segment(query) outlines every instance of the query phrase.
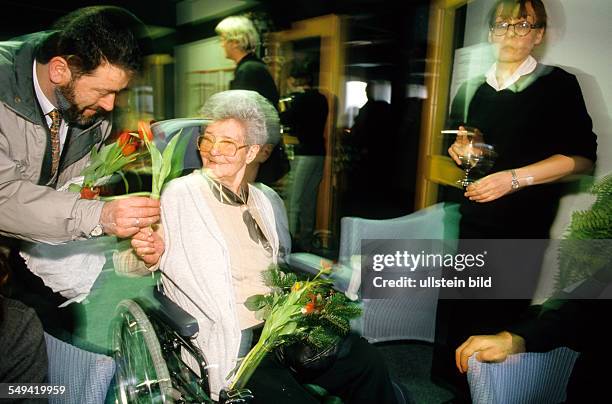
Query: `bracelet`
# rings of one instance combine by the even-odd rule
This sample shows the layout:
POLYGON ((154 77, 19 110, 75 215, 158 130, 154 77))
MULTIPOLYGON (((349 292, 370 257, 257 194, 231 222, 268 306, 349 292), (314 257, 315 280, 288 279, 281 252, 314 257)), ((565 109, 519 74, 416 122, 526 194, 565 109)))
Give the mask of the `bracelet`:
POLYGON ((518 189, 520 186, 520 184, 516 174, 516 171, 513 169, 511 169, 510 172, 512 176, 511 184, 511 188, 514 190, 518 189))

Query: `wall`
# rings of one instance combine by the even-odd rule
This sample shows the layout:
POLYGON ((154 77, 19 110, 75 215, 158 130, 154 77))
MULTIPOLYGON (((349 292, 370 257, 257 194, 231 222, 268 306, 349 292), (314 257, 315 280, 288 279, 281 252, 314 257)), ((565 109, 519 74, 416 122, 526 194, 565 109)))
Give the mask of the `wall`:
POLYGON ((233 77, 234 62, 226 58, 217 36, 175 47, 175 109, 177 117, 185 117, 197 115, 199 109, 210 95, 228 88, 228 83, 233 77), (194 74, 193 71, 214 70, 226 70, 207 74, 194 74))

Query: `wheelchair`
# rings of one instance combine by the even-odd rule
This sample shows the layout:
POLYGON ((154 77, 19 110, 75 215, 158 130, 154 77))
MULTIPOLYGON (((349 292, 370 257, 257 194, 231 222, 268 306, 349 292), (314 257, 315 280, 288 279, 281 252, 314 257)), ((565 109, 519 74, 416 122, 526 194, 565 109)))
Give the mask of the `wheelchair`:
MULTIPOLYGON (((143 290, 138 298, 122 300, 118 305, 111 326, 113 355, 116 363, 115 382, 115 403, 123 404, 142 403, 161 403, 178 404, 189 403, 212 404, 216 402, 211 399, 207 374, 205 357, 192 341, 197 335, 199 328, 197 320, 165 295, 159 278, 157 285, 143 290)), ((236 391, 221 391, 219 403, 227 404, 248 404, 255 398, 247 388, 236 391)), ((393 384, 398 403, 407 404, 410 400, 405 389, 396 383, 393 384)))
POLYGON ((112 346, 117 368, 115 378, 117 403, 214 403, 210 397, 206 366, 203 354, 192 342, 199 330, 197 320, 186 312, 164 295, 162 285, 158 285, 145 291, 139 297, 122 301, 118 304, 112 326, 112 346), (184 359, 185 354, 191 357, 190 363, 197 363, 197 369, 192 369, 184 359))

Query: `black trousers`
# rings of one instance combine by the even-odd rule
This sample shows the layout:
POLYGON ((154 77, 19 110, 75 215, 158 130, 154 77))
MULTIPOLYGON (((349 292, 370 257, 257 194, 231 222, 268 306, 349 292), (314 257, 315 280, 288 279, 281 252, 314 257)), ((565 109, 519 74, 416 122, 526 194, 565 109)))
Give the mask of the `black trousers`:
MULTIPOLYGON (((325 388, 330 394, 340 397, 345 404, 396 404, 396 400, 391 380, 384 361, 377 349, 360 336, 350 335, 351 348, 348 354, 336 360, 331 368, 309 380, 301 380, 301 382, 315 384, 325 388)), ((256 403, 286 403, 294 404, 319 403, 319 400, 309 393, 291 372, 277 361, 272 354, 268 354, 257 369, 247 384, 248 388, 254 393, 256 403)))

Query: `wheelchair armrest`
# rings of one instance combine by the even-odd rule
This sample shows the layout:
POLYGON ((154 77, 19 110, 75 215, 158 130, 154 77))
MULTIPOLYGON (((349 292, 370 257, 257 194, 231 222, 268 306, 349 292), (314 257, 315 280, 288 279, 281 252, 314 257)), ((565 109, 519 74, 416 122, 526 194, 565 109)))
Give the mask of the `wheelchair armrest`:
POLYGON ((160 313, 168 323, 172 325, 177 331, 181 335, 185 337, 191 337, 198 333, 199 327, 197 320, 191 315, 184 310, 160 291, 159 289, 155 288, 153 294, 156 299, 161 305, 161 309, 160 313))
POLYGON ((155 285, 147 290, 143 294, 147 301, 147 308, 153 311, 153 314, 157 316, 172 328, 180 335, 186 338, 190 338, 199 332, 199 326, 197 321, 194 317, 184 310, 160 291, 155 285))

